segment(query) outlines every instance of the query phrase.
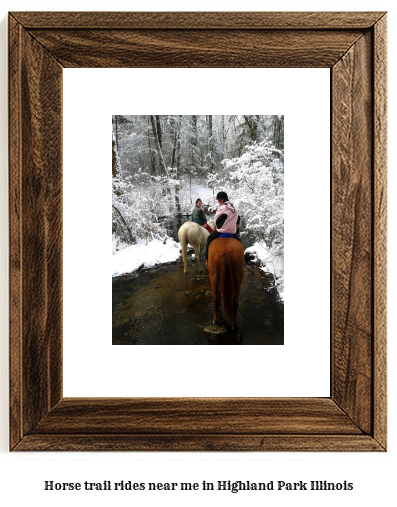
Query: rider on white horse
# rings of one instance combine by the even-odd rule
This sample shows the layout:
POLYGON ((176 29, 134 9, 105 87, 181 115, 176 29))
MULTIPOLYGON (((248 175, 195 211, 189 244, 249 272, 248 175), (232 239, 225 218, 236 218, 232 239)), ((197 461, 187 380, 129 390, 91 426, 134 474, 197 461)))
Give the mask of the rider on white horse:
POLYGON ((213 239, 217 238, 222 234, 228 234, 239 241, 241 241, 239 236, 240 218, 237 210, 229 201, 226 192, 221 191, 217 194, 217 198, 219 205, 215 215, 216 231, 213 232, 208 236, 206 246, 206 256, 205 260, 208 265, 208 253, 209 245, 213 239))
POLYGON ((202 202, 200 198, 198 198, 195 203, 195 207, 192 212, 192 222, 196 223, 208 230, 209 234, 213 232, 213 230, 207 223, 207 219, 202 208, 202 202))

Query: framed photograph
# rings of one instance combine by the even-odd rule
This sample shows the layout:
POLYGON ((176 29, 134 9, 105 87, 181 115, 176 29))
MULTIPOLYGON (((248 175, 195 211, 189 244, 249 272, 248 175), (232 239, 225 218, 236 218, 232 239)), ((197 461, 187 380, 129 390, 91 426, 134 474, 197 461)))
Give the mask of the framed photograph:
POLYGON ((10 180, 10 450, 165 451, 386 451, 386 14, 381 12, 353 13, 131 13, 18 12, 9 14, 10 180), (63 185, 63 68, 106 68, 197 68, 310 68, 331 68, 331 373, 329 397, 276 398, 212 397, 63 398, 63 212, 62 207, 63 185))

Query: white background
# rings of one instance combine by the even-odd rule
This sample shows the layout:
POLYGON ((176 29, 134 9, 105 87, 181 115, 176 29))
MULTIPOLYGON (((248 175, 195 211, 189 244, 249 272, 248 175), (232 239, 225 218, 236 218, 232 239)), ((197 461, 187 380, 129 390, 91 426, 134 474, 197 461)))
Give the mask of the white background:
POLYGON ((256 397, 329 396, 330 360, 330 168, 330 69, 65 69, 63 73, 64 139, 64 258, 64 396, 247 396, 256 397), (210 346, 112 346, 111 261, 111 187, 109 139, 112 114, 169 114, 170 109, 179 114, 204 114, 209 111, 214 114, 285 114, 285 346, 218 347, 210 346), (162 82, 160 95, 154 88, 162 82), (249 82, 250 93, 242 92, 249 82), (75 288, 89 286, 89 291, 75 288), (294 82, 293 94, 289 89, 294 82))
MULTIPOLYGON (((171 503, 175 505, 217 505, 223 500, 231 504, 268 505, 283 505, 328 506, 337 504, 343 506, 358 504, 365 506, 381 505, 390 506, 395 502, 395 470, 397 466, 396 429, 396 344, 393 338, 396 333, 396 318, 393 306, 396 300, 396 271, 393 263, 389 263, 389 417, 388 453, 209 453, 36 453, 24 454, 8 453, 8 357, 7 206, 7 74, 1 73, 0 126, 1 130, 0 203, 1 230, 0 241, 0 316, 1 320, 0 345, 0 496, 3 505, 61 505, 85 505, 91 496, 97 506, 107 506, 113 501, 120 505, 149 505, 153 503, 171 503), (176 492, 142 493, 124 492, 49 493, 43 491, 43 480, 66 481, 101 481, 105 479, 111 480, 195 482, 225 480, 275 481, 324 480, 337 482, 346 480, 355 484, 352 492, 311 492, 259 493, 198 492, 194 493, 176 492)), ((298 3, 290 1, 268 2, 247 0, 243 3, 204 1, 199 3, 170 1, 125 2, 115 0, 111 3, 98 1, 93 5, 84 0, 76 1, 54 3, 47 1, 36 1, 33 7, 38 10, 52 10, 56 7, 61 10, 184 10, 295 10, 347 10, 389 10, 389 48, 396 47, 396 20, 397 8, 392 0, 380 2, 330 1, 318 2, 302 0, 298 3)), ((390 50, 389 75, 389 167, 396 167, 396 149, 394 140, 396 136, 395 104, 396 74, 395 57, 390 50)), ((32 2, 5 0, 0 24, 1 42, 0 62, 4 71, 7 61, 7 33, 6 10, 33 10, 32 2)), ((396 259, 396 242, 394 236, 397 198, 395 171, 389 171, 389 259, 396 259)))

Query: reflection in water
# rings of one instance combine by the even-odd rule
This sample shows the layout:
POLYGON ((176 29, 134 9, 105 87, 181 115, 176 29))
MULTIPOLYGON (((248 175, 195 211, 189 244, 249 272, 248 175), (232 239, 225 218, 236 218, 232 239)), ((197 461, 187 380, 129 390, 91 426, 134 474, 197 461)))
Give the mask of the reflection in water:
POLYGON ((272 287, 272 276, 268 277, 256 267, 245 266, 245 275, 240 296, 238 316, 239 330, 234 332, 228 331, 224 334, 214 334, 203 331, 212 324, 212 296, 209 279, 207 273, 200 274, 195 265, 189 260, 188 274, 184 276, 182 263, 142 271, 135 275, 122 276, 113 279, 113 344, 122 345, 149 345, 166 344, 199 345, 256 344, 279 345, 283 344, 284 306, 275 290, 265 290, 265 286, 272 287))

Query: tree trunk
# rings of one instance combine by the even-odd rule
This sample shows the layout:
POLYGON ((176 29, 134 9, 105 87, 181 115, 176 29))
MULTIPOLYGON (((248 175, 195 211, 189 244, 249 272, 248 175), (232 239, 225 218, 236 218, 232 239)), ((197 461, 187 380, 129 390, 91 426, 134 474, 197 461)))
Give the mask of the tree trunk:
POLYGON ((195 167, 199 166, 198 165, 197 160, 197 150, 198 140, 197 119, 197 115, 192 115, 191 118, 191 126, 190 147, 190 157, 191 165, 195 167))
POLYGON ((148 134, 148 142, 150 157, 150 164, 151 174, 154 175, 156 174, 155 158, 154 158, 150 140, 150 136, 148 134))
POLYGON ((119 150, 118 141, 118 122, 117 115, 114 116, 115 120, 115 129, 116 143, 116 147, 117 151, 119 150))
POLYGON ((150 120, 148 116, 147 121, 148 119, 147 136, 149 150, 150 164, 150 166, 151 174, 154 175, 156 174, 156 168, 155 159, 152 148, 150 138, 150 120))
POLYGON ((208 153, 210 157, 210 172, 213 172, 214 164, 214 154, 213 145, 214 147, 213 138, 213 128, 212 115, 208 115, 208 153))
POLYGON ((178 129, 178 127, 176 124, 175 120, 172 116, 170 119, 170 123, 172 128, 173 134, 173 146, 172 150, 170 163, 170 167, 174 168, 177 145, 179 133, 180 125, 178 129))
MULTIPOLYGON (((175 147, 176 151, 176 178, 177 180, 179 175, 180 169, 181 147, 181 142, 180 138, 182 123, 182 115, 179 116, 179 121, 178 130, 176 136, 176 143, 175 147)), ((181 210, 180 206, 179 191, 179 185, 175 185, 175 203, 177 211, 180 212, 181 210)))
MULTIPOLYGON (((115 132, 115 128, 114 129, 113 127, 112 136, 112 175, 113 177, 117 176, 120 171, 121 167, 120 166, 120 159, 118 153, 117 140, 117 136, 115 132)), ((115 127, 117 125, 113 124, 114 126, 115 127)))
POLYGON ((162 132, 161 127, 160 116, 158 115, 156 115, 156 119, 157 135, 159 142, 160 147, 162 150, 162 132))
POLYGON ((226 116, 222 115, 222 158, 226 158, 226 141, 227 133, 225 130, 225 117, 226 116))
POLYGON ((281 149, 284 147, 283 138, 283 117, 275 116, 273 118, 273 143, 276 149, 281 149))
POLYGON ((255 117, 252 116, 248 116, 244 115, 245 122, 248 128, 250 133, 250 137, 253 142, 257 141, 257 130, 258 126, 255 117))
POLYGON ((114 139, 112 139, 112 175, 113 177, 117 176, 117 167, 116 148, 116 144, 114 139))
POLYGON ((150 117, 154 138, 156 147, 158 154, 160 169, 160 173, 165 176, 168 176, 168 172, 164 160, 160 142, 161 136, 159 140, 159 133, 157 129, 155 119, 153 115, 150 115, 150 117))
POLYGON ((192 115, 191 120, 192 118, 192 129, 193 135, 191 139, 191 143, 193 146, 197 146, 198 140, 197 141, 198 136, 197 123, 197 115, 192 115))

